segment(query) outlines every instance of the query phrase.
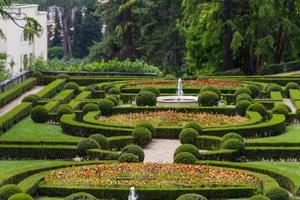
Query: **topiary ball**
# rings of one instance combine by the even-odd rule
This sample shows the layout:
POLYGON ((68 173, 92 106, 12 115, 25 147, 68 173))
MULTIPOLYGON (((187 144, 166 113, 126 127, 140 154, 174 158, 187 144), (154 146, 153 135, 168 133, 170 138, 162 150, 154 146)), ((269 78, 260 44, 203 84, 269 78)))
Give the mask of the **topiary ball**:
POLYGON ((282 92, 282 87, 277 84, 271 83, 273 84, 268 85, 266 89, 266 92, 269 93, 277 91, 282 92))
POLYGON ((8 200, 33 200, 33 199, 30 195, 23 193, 17 193, 19 194, 15 194, 11 196, 8 200))
POLYGON ((172 74, 168 74, 166 75, 165 75, 164 79, 167 80, 177 80, 176 76, 172 74))
POLYGON ((202 127, 198 124, 200 123, 194 122, 190 122, 184 125, 184 129, 189 128, 193 128, 194 129, 199 133, 202 131, 202 127))
POLYGON ((22 102, 27 102, 32 103, 33 106, 36 106, 38 102, 38 100, 41 98, 35 94, 31 94, 27 96, 22 99, 22 102))
POLYGON ((119 103, 119 98, 115 95, 108 95, 104 98, 107 99, 113 102, 116 107, 119 103))
POLYGON ((287 191, 284 189, 280 187, 275 187, 277 188, 273 188, 267 191, 266 196, 271 200, 287 200, 289 199, 289 195, 287 191))
POLYGON ((139 124, 135 127, 143 127, 148 129, 152 134, 153 137, 156 133, 156 129, 155 128, 151 123, 147 122, 143 122, 139 124))
POLYGON ((113 110, 114 104, 111 100, 105 99, 101 99, 103 100, 100 100, 98 105, 99 109, 100 110, 102 115, 106 116, 111 115, 113 110))
POLYGON ((290 82, 288 83, 287 83, 285 87, 286 91, 288 91, 292 89, 296 89, 299 90, 300 88, 299 84, 294 82, 290 82))
POLYGON ((128 163, 138 163, 139 161, 138 156, 135 155, 131 153, 122 153, 119 158, 119 162, 128 163))
POLYGON ((180 132, 179 137, 181 144, 194 144, 195 146, 197 139, 197 138, 199 135, 199 134, 195 129, 191 128, 187 128, 185 129, 184 129, 180 132))
POLYGON ((247 200, 271 200, 267 197, 262 195, 256 195, 254 196, 253 196, 247 200))
POLYGON ((145 155, 143 150, 140 146, 133 144, 131 144, 126 146, 122 149, 121 154, 126 153, 131 153, 137 156, 138 156, 139 161, 141 162, 145 161, 144 160, 145 155))
POLYGON ((185 194, 180 196, 175 200, 206 200, 208 199, 203 196, 199 194, 191 193, 187 193, 189 194, 185 194))
POLYGON ((271 113, 272 111, 272 114, 281 114, 285 116, 286 117, 288 117, 289 113, 289 111, 286 107, 286 106, 281 105, 277 105, 272 109, 271 113))
POLYGON ((98 111, 99 111, 99 107, 94 103, 88 103, 84 105, 82 109, 83 113, 86 114, 89 112, 98 111))
POLYGON ((89 137, 89 138, 94 140, 99 144, 102 149, 108 149, 109 147, 109 143, 107 139, 104 135, 100 134, 94 134, 90 136, 89 137))
POLYGON ((236 97, 236 103, 241 102, 239 101, 246 100, 252 102, 252 99, 250 95, 245 93, 241 94, 236 97))
POLYGON ((157 87, 151 86, 146 86, 140 90, 143 92, 145 91, 154 93, 157 97, 160 95, 160 91, 157 87))
POLYGON ((157 100, 157 98, 155 94, 151 92, 143 91, 145 92, 140 92, 136 97, 135 102, 136 100, 136 105, 139 106, 156 106, 157 100))
POLYGON ((239 139, 227 139, 229 140, 225 140, 222 144, 221 147, 222 149, 235 150, 242 150, 246 147, 245 146, 244 142, 239 139))
POLYGON ((88 149, 94 149, 101 148, 99 144, 94 139, 88 138, 83 138, 85 139, 81 139, 77 145, 77 150, 80 155, 82 155, 86 154, 88 149))
POLYGON ((65 105, 60 105, 57 111, 57 116, 59 120, 63 115, 68 114, 72 114, 74 112, 71 106, 64 104, 65 105))
POLYGON ((68 79, 71 77, 67 74, 60 74, 55 77, 58 79, 68 79))
POLYGON ((174 163, 181 164, 195 164, 197 162, 197 158, 192 154, 187 152, 183 152, 178 154, 174 157, 174 163))
POLYGON ((7 184, 9 185, 5 185, 0 188, 0 199, 2 200, 6 200, 11 196, 15 194, 22 193, 23 193, 22 189, 18 186, 14 184, 7 184))
POLYGON ((34 107, 31 112, 31 119, 36 123, 44 123, 48 121, 48 116, 49 118, 48 111, 44 106, 39 105, 39 106, 34 107))
POLYGON ((201 88, 200 93, 200 94, 204 92, 212 92, 216 93, 219 97, 220 99, 221 97, 221 92, 219 88, 215 86, 205 86, 201 88))
POLYGON ((245 87, 247 88, 251 91, 252 97, 253 98, 255 98, 259 96, 261 89, 261 87, 259 85, 255 84, 249 84, 245 87))
POLYGON ((232 132, 230 133, 225 134, 222 138, 221 143, 222 144, 227 140, 232 139, 236 139, 240 140, 244 142, 244 140, 242 136, 237 133, 232 132))
POLYGON ((64 87, 64 90, 68 89, 73 90, 75 90, 73 91, 77 94, 79 91, 79 85, 77 83, 73 82, 71 82, 67 83, 64 87))
POLYGON ((246 100, 243 100, 239 101, 236 105, 236 111, 238 115, 245 116, 246 114, 246 112, 252 103, 250 101, 246 100))
POLYGON ((78 193, 75 193, 68 196, 63 199, 65 200, 98 200, 97 198, 90 194, 82 192, 78 193))
POLYGON ((237 89, 235 93, 235 95, 236 97, 242 94, 248 94, 251 98, 252 94, 252 93, 250 89, 243 87, 238 89, 237 89))
POLYGON ((151 142, 152 138, 152 134, 147 128, 141 127, 136 127, 132 133, 132 135, 134 139, 134 143, 142 147, 144 147, 151 142))
POLYGON ((269 115, 264 105, 263 105, 259 103, 253 103, 255 104, 251 104, 248 108, 247 111, 250 111, 257 112, 264 118, 268 118, 269 116, 269 115))
POLYGON ((217 106, 220 99, 220 98, 217 93, 210 91, 206 91, 208 92, 202 92, 198 97, 198 101, 200 106, 217 106))
POLYGON ((121 90, 120 89, 116 87, 111 87, 113 88, 110 88, 107 94, 110 95, 120 95, 121 94, 121 90))
POLYGON ((174 155, 174 159, 176 155, 183 152, 187 152, 193 154, 196 158, 200 158, 200 154, 198 149, 195 145, 189 144, 183 144, 181 145, 175 150, 174 155))

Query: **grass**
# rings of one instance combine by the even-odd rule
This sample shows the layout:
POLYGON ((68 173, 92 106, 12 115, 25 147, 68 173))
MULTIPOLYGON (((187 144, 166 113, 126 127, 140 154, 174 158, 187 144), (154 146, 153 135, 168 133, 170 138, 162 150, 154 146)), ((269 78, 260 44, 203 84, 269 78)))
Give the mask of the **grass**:
POLYGON ((34 123, 31 119, 32 118, 28 117, 18 123, 2 135, 0 137, 0 142, 32 142, 63 142, 76 143, 81 139, 78 137, 70 136, 63 133, 60 126, 56 125, 51 125, 34 123))
POLYGON ((35 200, 62 200, 65 198, 61 198, 49 197, 40 197, 35 200))

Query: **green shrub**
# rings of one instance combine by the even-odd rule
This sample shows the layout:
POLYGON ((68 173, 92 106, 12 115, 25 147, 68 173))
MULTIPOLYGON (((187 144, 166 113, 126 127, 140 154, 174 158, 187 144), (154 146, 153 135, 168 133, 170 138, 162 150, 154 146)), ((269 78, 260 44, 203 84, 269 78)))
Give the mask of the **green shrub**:
POLYGON ((58 79, 68 79, 71 77, 67 74, 60 74, 55 77, 58 79))
POLYGON ((280 106, 284 107, 289 111, 287 112, 292 112, 292 109, 290 108, 291 107, 283 103, 279 103, 281 104, 276 104, 276 106, 280 106))
POLYGON ((236 105, 236 111, 238 115, 245 116, 246 114, 246 112, 249 107, 252 103, 250 101, 246 100, 243 100, 239 101, 236 105))
POLYGON ((12 184, 7 184, 9 185, 5 185, 0 188, 0 199, 2 200, 6 200, 11 196, 15 194, 21 193, 23 192, 21 188, 19 186, 12 184))
POLYGON ((121 94, 121 90, 120 89, 116 87, 113 87, 109 89, 108 94, 109 95, 120 95, 121 94))
POLYGON ((143 91, 141 92, 145 91, 154 93, 157 97, 160 95, 160 91, 159 88, 152 86, 146 86, 140 90, 143 91))
POLYGON ((199 135, 199 134, 195 129, 191 128, 187 128, 185 129, 184 129, 180 132, 179 137, 181 144, 194 144, 195 146, 197 139, 197 138, 199 135))
POLYGON ((267 197, 262 195, 256 195, 254 196, 253 196, 247 200, 271 200, 267 197))
POLYGON ((71 82, 67 83, 64 87, 64 90, 68 89, 75 90, 73 91, 77 94, 79 91, 79 85, 77 83, 73 82, 71 82))
POLYGON ((139 161, 138 156, 135 155, 131 153, 122 153, 119 158, 119 162, 132 163, 138 163, 139 161))
POLYGON ((136 97, 136 105, 139 106, 156 106, 157 100, 157 98, 155 94, 151 92, 143 91, 145 92, 140 92, 136 97))
POLYGON ((115 95, 108 95, 104 98, 107 99, 113 102, 116 107, 119 103, 119 100, 117 96, 115 95))
POLYGON ((269 199, 270 197, 270 200, 287 200, 289 199, 289 195, 287 191, 284 189, 280 187, 275 187, 277 188, 273 188, 267 191, 266 195, 269 199))
POLYGON ((272 83, 268 85, 267 84, 266 91, 267 93, 276 92, 274 91, 282 92, 282 87, 277 84, 272 83))
POLYGON ((49 117, 47 109, 43 106, 37 106, 33 108, 31 112, 31 119, 36 123, 44 123, 48 121, 48 117, 49 117))
POLYGON ((228 133, 223 136, 221 141, 222 145, 226 140, 233 139, 238 139, 242 141, 244 141, 242 136, 237 133, 231 132, 233 133, 228 133))
POLYGON ((275 74, 283 72, 284 68, 285 68, 285 64, 283 63, 279 63, 281 64, 276 64, 264 65, 259 68, 259 74, 264 75, 275 74))
POLYGON ((206 91, 208 92, 204 92, 200 93, 199 97, 198 98, 199 105, 206 106, 217 106, 220 99, 217 93, 210 91, 206 91))
POLYGON ((253 103, 255 104, 251 104, 248 108, 247 111, 250 111, 257 112, 264 118, 268 118, 269 116, 269 115, 264 105, 263 105, 259 103, 253 103))
POLYGON ((132 133, 132 135, 134 139, 135 144, 137 144, 142 147, 143 147, 150 143, 152 139, 152 134, 147 128, 141 127, 136 127, 132 133))
POLYGON ((174 155, 174 159, 176 155, 180 153, 187 152, 193 154, 196 158, 200 158, 200 154, 198 149, 195 145, 189 144, 183 144, 181 145, 175 150, 174 155))
POLYGON ((59 120, 64 114, 72 114, 73 112, 73 111, 72 107, 66 104, 62 105, 60 105, 57 111, 57 114, 59 120))
POLYGON ((94 140, 100 145, 101 149, 107 149, 109 148, 109 144, 107 139, 104 135, 100 134, 96 134, 89 136, 89 138, 94 140))
POLYGON ((164 79, 167 80, 177 80, 176 76, 172 74, 168 74, 166 75, 165 75, 164 79))
POLYGON ((32 103, 33 106, 36 106, 38 102, 39 98, 40 100, 39 96, 38 96, 35 94, 31 94, 27 96, 22 99, 22 102, 27 102, 32 103))
POLYGON ((189 194, 185 194, 180 196, 175 200, 206 200, 208 199, 203 196, 199 194, 191 193, 187 193, 189 194))
POLYGON ((83 113, 85 114, 89 112, 98 111, 99 111, 99 107, 94 103, 88 103, 84 105, 82 109, 83 113))
POLYGON ((99 144, 94 139, 88 138, 83 138, 85 139, 81 139, 78 143, 77 146, 77 150, 80 155, 86 154, 87 150, 90 149, 94 149, 101 148, 99 144))
POLYGON ((252 99, 250 95, 245 93, 243 93, 239 95, 236 97, 236 103, 241 102, 239 101, 246 100, 252 102, 252 99))
POLYGON ((111 100, 105 99, 101 99, 103 100, 100 100, 98 105, 99 109, 100 110, 102 115, 106 116, 111 115, 113 110, 114 104, 111 100))
POLYGON ((192 154, 187 152, 184 152, 177 154, 174 159, 174 163, 183 164, 195 164, 197 162, 197 158, 192 154))
POLYGON ((293 61, 287 62, 286 65, 286 71, 290 72, 291 71, 298 71, 300 68, 300 60, 295 60, 293 61))
POLYGON ((251 91, 252 97, 253 98, 255 98, 259 96, 261 89, 259 85, 255 84, 249 84, 245 87, 247 88, 251 91))
POLYGON ((141 162, 145 161, 144 160, 145 155, 143 150, 140 146, 132 144, 126 146, 122 149, 121 154, 126 153, 131 153, 137 156, 138 156, 139 161, 141 162))
POLYGON ((199 133, 202 131, 202 127, 198 124, 200 123, 194 122, 190 122, 186 124, 185 124, 183 128, 185 129, 189 128, 193 128, 194 129, 199 133))
POLYGON ((244 142, 239 139, 227 139, 229 140, 225 140, 222 144, 221 147, 222 149, 235 150, 242 150, 246 147, 245 146, 244 142))
POLYGON ((49 48, 48 49, 48 58, 49 60, 58 59, 63 59, 64 55, 64 48, 61 46, 54 46, 49 48))
POLYGON ((19 194, 15 194, 11 196, 8 200, 33 200, 33 199, 30 195, 23 193, 17 193, 19 194))
POLYGON ((108 92, 110 89, 116 87, 114 85, 110 83, 111 84, 107 84, 103 86, 102 85, 102 89, 106 92, 104 93, 108 93, 108 92))
POLYGON ((287 106, 280 105, 276 105, 272 110, 272 114, 282 114, 286 116, 284 117, 288 117, 289 113, 289 110, 285 107, 287 106))
POLYGON ((98 200, 97 198, 90 194, 82 192, 78 193, 75 193, 64 198, 64 200, 98 200))
POLYGON ((221 95, 221 92, 219 88, 215 86, 205 86, 201 88, 200 93, 200 94, 204 92, 208 92, 208 91, 216 93, 219 97, 220 99, 221 95))
POLYGON ((143 122, 139 124, 135 127, 143 127, 149 130, 152 134, 153 137, 156 133, 156 129, 155 128, 151 123, 147 122, 143 122))
POLYGON ((235 93, 235 95, 236 97, 242 94, 249 94, 247 95, 252 96, 252 94, 251 90, 245 87, 244 87, 237 89, 235 93))
POLYGON ((39 78, 43 77, 43 73, 39 71, 35 71, 32 73, 32 77, 34 77, 38 79, 41 79, 39 78))
POLYGON ((295 82, 290 82, 286 84, 285 89, 288 91, 292 89, 298 89, 299 91, 300 87, 299 84, 295 82))

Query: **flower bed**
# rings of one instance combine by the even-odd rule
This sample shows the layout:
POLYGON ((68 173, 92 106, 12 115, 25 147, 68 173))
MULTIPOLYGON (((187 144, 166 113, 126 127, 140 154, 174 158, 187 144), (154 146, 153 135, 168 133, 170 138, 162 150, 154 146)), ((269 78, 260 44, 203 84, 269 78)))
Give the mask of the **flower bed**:
POLYGON ((257 178, 244 172, 221 168, 202 165, 186 165, 164 164, 137 164, 115 163, 113 164, 105 164, 77 167, 55 170, 45 177, 43 181, 43 185, 58 186, 63 186, 74 187, 78 186, 83 187, 108 187, 113 188, 126 187, 128 188, 132 186, 139 188, 192 188, 215 187, 228 187, 232 186, 236 187, 253 186, 257 186, 259 182, 257 178))
POLYGON ((142 122, 146 121, 152 124, 157 127, 166 126, 183 126, 187 123, 193 121, 198 122, 201 126, 205 127, 214 126, 231 125, 238 124, 245 122, 249 119, 245 117, 235 116, 229 116, 221 114, 212 114, 201 112, 179 112, 168 110, 170 111, 157 111, 153 112, 133 113, 115 115, 107 117, 103 116, 98 117, 98 120, 102 122, 107 122, 120 124, 125 125, 133 126, 137 125, 142 122))

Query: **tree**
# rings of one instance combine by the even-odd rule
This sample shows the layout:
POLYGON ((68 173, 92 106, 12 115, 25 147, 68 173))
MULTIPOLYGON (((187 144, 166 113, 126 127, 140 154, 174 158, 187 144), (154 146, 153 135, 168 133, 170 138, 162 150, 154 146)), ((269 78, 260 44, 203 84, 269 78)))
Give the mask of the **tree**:
POLYGON ((55 24, 53 36, 52 45, 51 45, 52 47, 56 46, 60 46, 62 45, 61 30, 62 32, 61 21, 59 15, 58 10, 59 9, 55 8, 55 13, 54 24, 55 24))

